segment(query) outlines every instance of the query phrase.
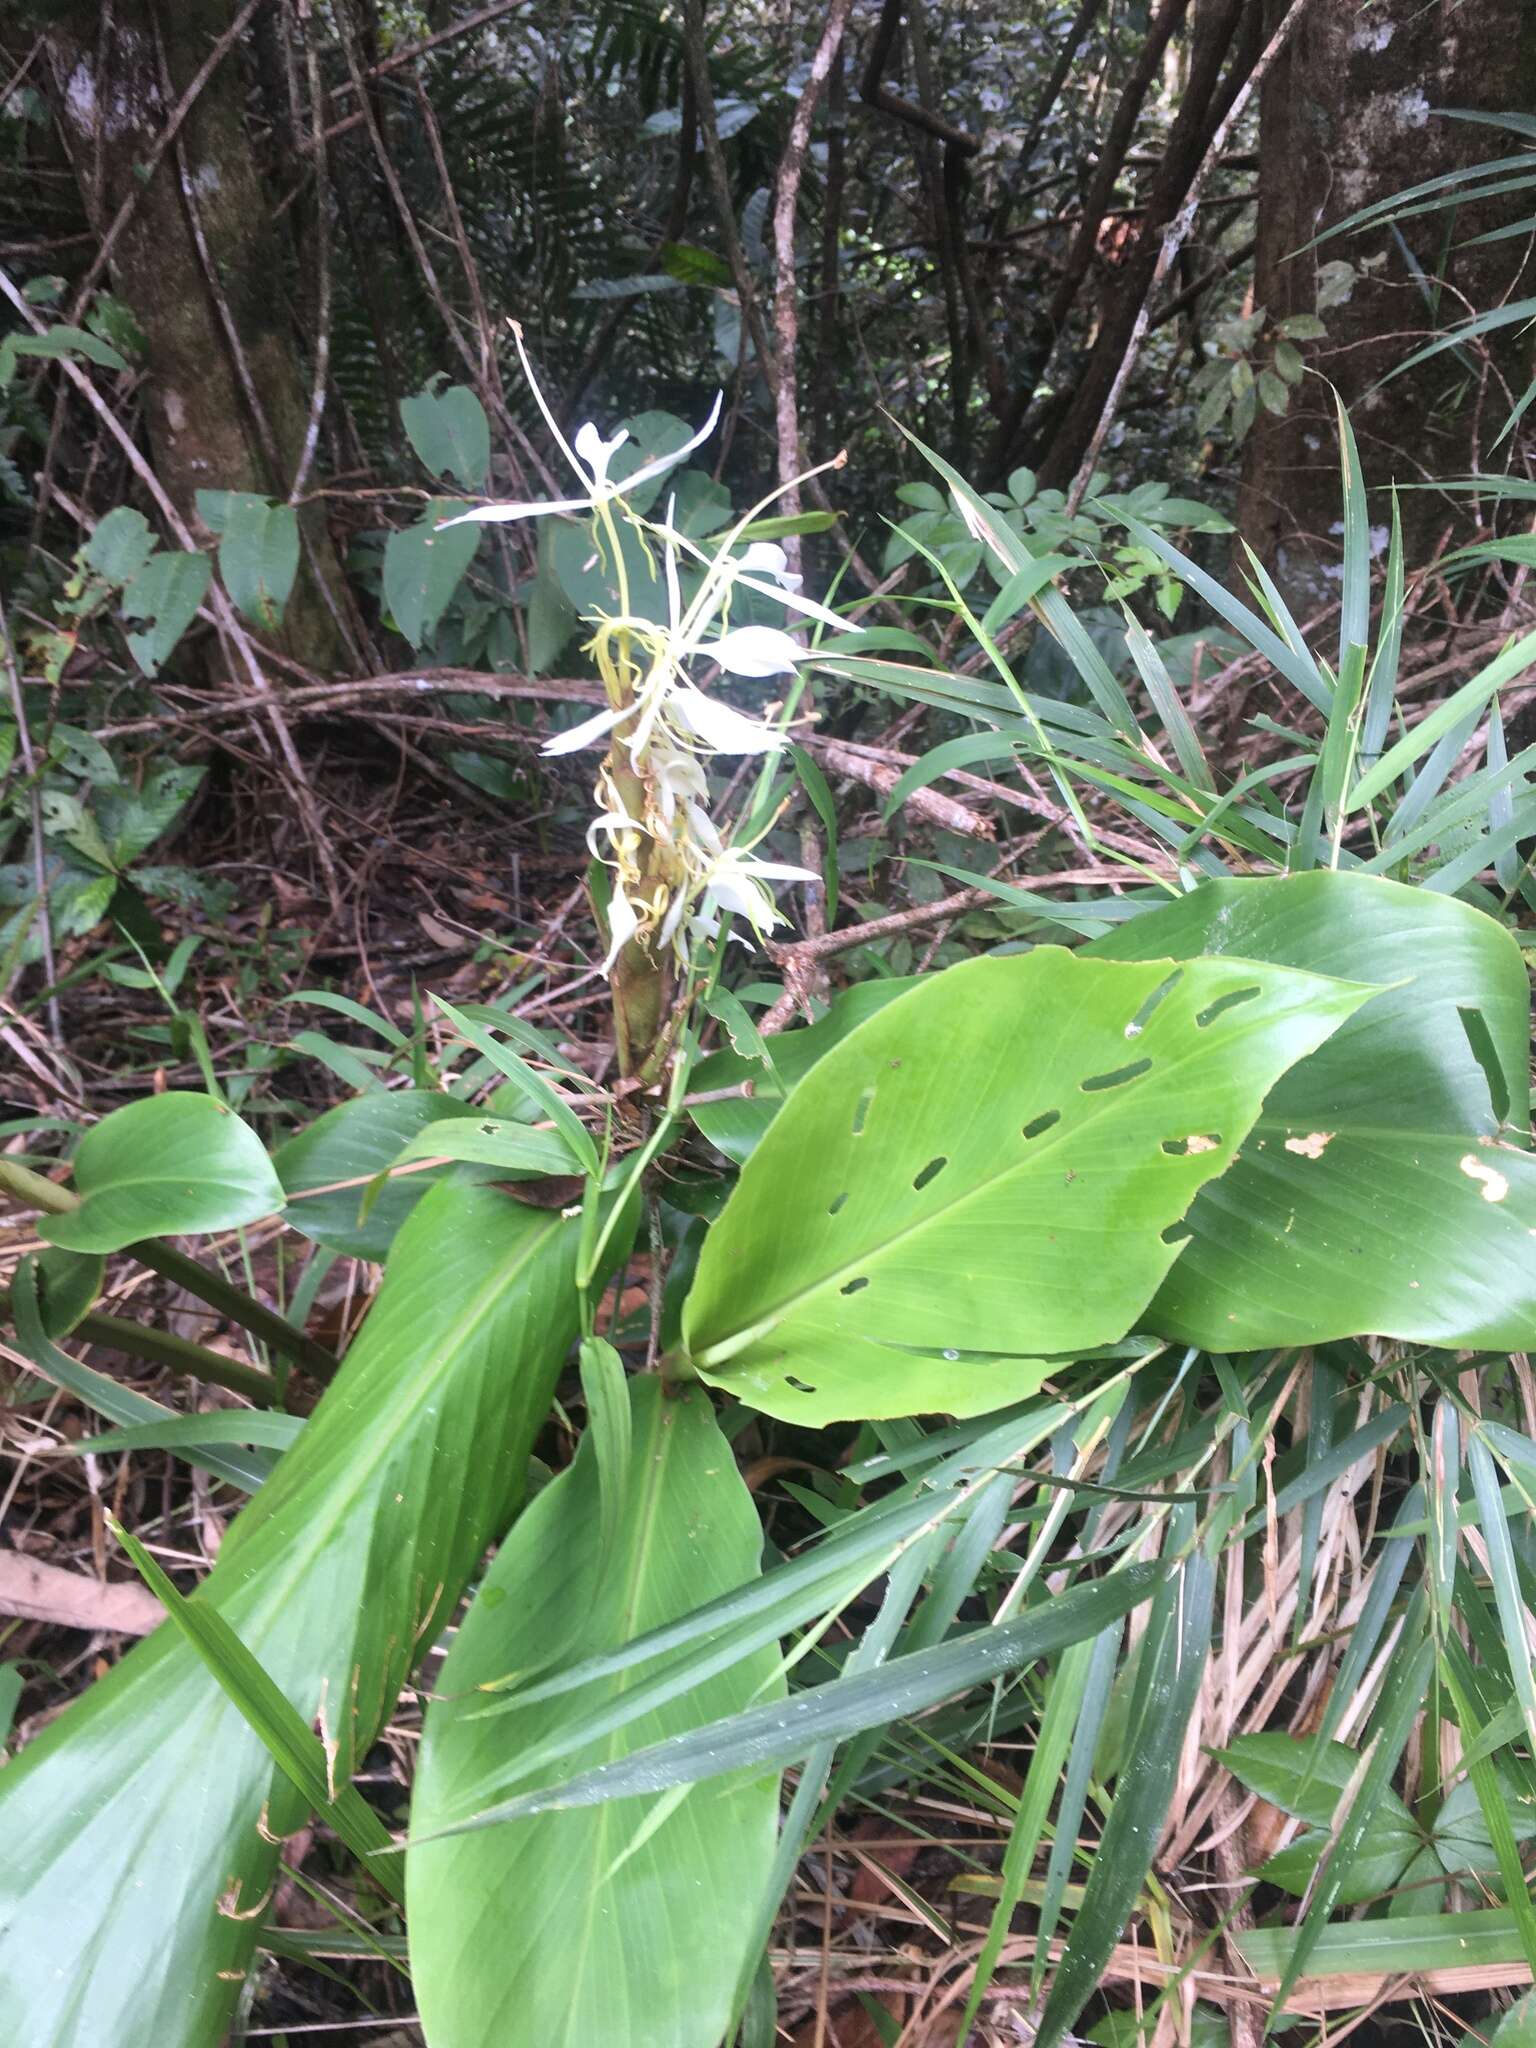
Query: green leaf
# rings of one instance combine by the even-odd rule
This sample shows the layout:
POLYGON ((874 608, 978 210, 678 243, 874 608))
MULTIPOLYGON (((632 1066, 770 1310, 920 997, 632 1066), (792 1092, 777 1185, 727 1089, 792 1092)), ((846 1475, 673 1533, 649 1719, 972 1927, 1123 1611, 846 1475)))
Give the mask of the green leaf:
POLYGON ((428 641, 450 603, 476 551, 482 529, 473 523, 438 531, 440 521, 451 517, 463 507, 451 499, 434 500, 414 527, 391 533, 384 548, 383 599, 397 629, 418 649, 428 641))
MULTIPOLYGON (((7 358, 22 356, 52 360, 69 359, 79 355, 102 367, 118 371, 125 371, 129 366, 119 351, 104 340, 76 326, 61 324, 52 327, 41 335, 25 334, 6 335, 4 344, 7 358)), ((0 384, 8 382, 14 369, 8 359, 0 373, 0 384)))
POLYGON ((453 385, 439 392, 430 387, 400 402, 400 417, 412 447, 424 466, 437 478, 456 477, 469 491, 480 491, 484 486, 490 461, 490 436, 488 420, 478 397, 467 386, 453 385))
POLYGON ((325 1747, 219 1613, 212 1606, 185 1598, 137 1538, 108 1516, 108 1525, 151 1591, 159 1598, 172 1622, 266 1746, 275 1761, 303 1796, 306 1806, 317 1812, 358 1856, 373 1859, 364 1867, 394 1899, 403 1901, 403 1876, 392 1854, 378 1855, 395 1849, 389 1831, 353 1784, 333 1782, 325 1747))
POLYGON ((40 1227, 51 1242, 78 1252, 114 1252, 141 1239, 222 1230, 259 1220, 283 1207, 283 1190, 258 1136, 238 1117, 210 1096, 174 1091, 125 1105, 88 1130, 74 1157, 74 1185, 82 1199, 79 1209, 43 1219, 40 1227))
POLYGON ((1094 941, 1092 954, 1121 960, 1224 954, 1370 979, 1384 988, 1336 1037, 1277 1084, 1235 1164, 1190 1210, 1191 1239, 1152 1308, 1150 1326, 1188 1343, 1241 1351, 1369 1333, 1444 1346, 1522 1347, 1536 1329, 1536 1265, 1529 1253, 1536 1222, 1536 1160, 1500 1138, 1499 1112, 1525 1101, 1530 996, 1514 937, 1489 917, 1454 899, 1365 876, 1320 871, 1286 878, 1213 882, 1094 941))
MULTIPOLYGON (((668 2042, 670 2048, 714 2048, 726 2025, 778 1819, 775 1775, 723 1777, 650 1804, 636 1800, 574 1810, 413 1846, 406 1860, 413 1981, 430 2039, 446 2048, 504 2040, 668 2042), (493 1943, 471 1901, 480 1901, 502 1921, 493 1943), (503 1922, 499 1902, 515 1897, 525 1908, 503 1922)), ((466 1815, 500 1768, 556 1732, 570 1715, 624 1689, 622 1676, 529 1708, 476 1719, 475 1687, 540 1661, 552 1636, 561 1640, 565 1661, 618 1645, 756 1577, 761 1544, 758 1518, 702 1388, 671 1396, 653 1375, 629 1382, 633 1441, 625 1446, 613 1564, 605 1570, 599 1529, 599 1462, 588 1434, 574 1464, 538 1497, 499 1553, 458 1634, 427 1716, 412 1808, 412 1834, 429 1834, 466 1815)), ((783 1692, 775 1651, 763 1648, 580 1755, 580 1765, 609 1761, 783 1692)))
POLYGON ((1284 1070, 1321 1044, 1368 996, 1360 986, 1235 962, 1198 961, 1175 973, 1165 961, 1123 975, 1052 946, 1026 954, 973 960, 929 978, 860 1027, 807 1074, 758 1147, 705 1243, 685 1314, 685 1343, 702 1374, 756 1408, 811 1427, 840 1417, 989 1412, 1036 1389, 1052 1355, 1118 1341, 1135 1322, 1179 1253, 1168 1237, 1204 1184, 1225 1170, 1284 1070))
POLYGON ((108 513, 99 523, 81 552, 89 568, 107 582, 120 586, 131 582, 147 564, 155 549, 154 535, 143 515, 131 507, 121 506, 108 513))
POLYGON ((277 1150, 272 1162, 287 1195, 286 1222, 309 1238, 345 1255, 381 1262, 402 1225, 433 1184, 449 1176, 451 1169, 428 1170, 393 1178, 376 1188, 369 1186, 398 1159, 403 1147, 425 1132, 440 1130, 448 1120, 474 1118, 476 1110, 456 1097, 428 1090, 374 1090, 330 1109, 277 1150))
MULTIPOLYGON (((42 1377, 75 1395, 98 1413, 128 1426, 169 1427, 180 1420, 171 1410, 61 1351, 45 1329, 45 1314, 37 1300, 34 1270, 30 1261, 23 1261, 15 1276, 10 1305, 16 1322, 16 1342, 42 1377)), ((274 1462, 265 1450, 222 1452, 202 1447, 186 1453, 189 1461, 249 1492, 260 1486, 270 1474, 274 1462)))
POLYGON ((723 290, 731 290, 734 280, 729 264, 715 253, 690 244, 670 242, 663 244, 660 254, 661 269, 667 277, 687 285, 723 290))
MULTIPOLYGON (((1268 1860, 1257 1875, 1298 1897, 1305 1896, 1328 1842, 1333 1815, 1358 1766, 1358 1755, 1343 1744, 1270 1732, 1238 1737, 1225 1749, 1213 1752, 1243 1785, 1282 1811, 1311 1823, 1310 1828, 1268 1860)), ((1423 1837, 1401 1799, 1389 1786, 1374 1805, 1338 1896, 1342 1904, 1362 1903, 1393 1889, 1423 1846, 1423 1837)))
POLYGON ((1042 2048, 1054 2048, 1075 2021, 1103 1973, 1150 1871, 1167 1816, 1188 1724, 1197 1697, 1210 1641, 1215 1573, 1209 1558, 1198 1552, 1159 1588, 1139 1657, 1126 1760, 1119 1773, 1113 1803, 1090 1868, 1082 1903, 1073 1921, 1036 2036, 1042 2048))
POLYGON ((584 1169, 559 1131, 533 1128, 519 1122, 476 1114, 470 1118, 457 1118, 446 1124, 438 1123, 416 1134, 392 1163, 402 1165, 416 1159, 439 1156, 497 1167, 522 1174, 569 1176, 584 1169))
MULTIPOLYGON (((237 609, 257 627, 270 631, 278 628, 298 570, 300 547, 298 519, 294 508, 251 493, 231 492, 221 494, 219 568, 226 589, 237 609)), ((206 523, 212 523, 202 501, 216 494, 199 492, 199 508, 206 523)))
POLYGON ((692 1104, 689 1113, 699 1130, 719 1150, 738 1165, 748 1157, 767 1130, 782 1104, 780 1089, 789 1089, 830 1049, 890 1001, 918 985, 915 976, 858 983, 836 996, 824 1017, 814 1024, 776 1035, 771 1046, 776 1083, 760 1061, 730 1049, 714 1053, 694 1067, 689 1091, 697 1096, 751 1083, 754 1095, 692 1104))
MULTIPOLYGON (((351 1775, 389 1711, 409 1667, 434 1641, 487 1543, 504 1531, 521 1491, 529 1451, 575 1328, 576 1226, 484 1187, 436 1187, 400 1234, 375 1306, 303 1434, 228 1533, 215 1568, 194 1597, 220 1614, 303 1718, 320 1716, 338 1784, 351 1775)), ((204 2048, 228 2027, 258 1932, 254 1911, 276 1875, 277 1837, 301 1823, 302 1803, 276 1778, 269 1754, 186 1645, 164 1628, 135 1649, 0 1774, 0 1965, 9 2031, 30 2048, 70 2048, 85 2041, 204 2048)))
POLYGON ((125 588, 120 606, 125 618, 150 620, 149 631, 127 634, 127 644, 144 675, 154 678, 189 626, 206 593, 212 574, 212 562, 202 553, 162 551, 154 555, 125 588))
POLYGON ((453 1027, 520 1091, 521 1095, 549 1117, 584 1170, 595 1173, 599 1163, 592 1137, 575 1112, 543 1074, 529 1064, 466 1011, 456 1007, 440 996, 432 998, 453 1027))

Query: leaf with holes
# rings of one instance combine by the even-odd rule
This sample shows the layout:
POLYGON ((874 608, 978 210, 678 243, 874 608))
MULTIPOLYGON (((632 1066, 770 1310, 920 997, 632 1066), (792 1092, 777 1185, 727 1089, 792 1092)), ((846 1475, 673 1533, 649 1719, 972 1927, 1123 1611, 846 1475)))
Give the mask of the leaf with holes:
POLYGON ((1452 897, 1367 876, 1324 871, 1284 878, 1212 882, 1094 942, 1093 955, 1120 960, 1231 954, 1324 974, 1345 972, 1385 986, 1384 992, 1277 1086, 1236 1164, 1191 1210, 1192 1241, 1154 1303, 1152 1328, 1206 1348, 1249 1349, 1367 1334, 1453 1347, 1522 1348, 1536 1340, 1536 1161, 1505 1117, 1525 1122, 1530 1018, 1527 976, 1515 938, 1492 919, 1452 897))
POLYGON ((836 1419, 926 1412, 983 1413, 1034 1391, 1046 1372, 1045 1358, 1117 1341, 1133 1326, 1179 1254, 1177 1227, 1202 1187, 1226 1169, 1279 1075, 1318 1046, 1375 991, 1353 983, 1243 962, 1149 963, 1131 971, 1045 946, 1029 954, 975 960, 944 971, 882 1009, 818 1062, 795 1090, 744 1167, 738 1186, 706 1241, 685 1315, 685 1344, 702 1375, 758 1409, 813 1426, 836 1419))

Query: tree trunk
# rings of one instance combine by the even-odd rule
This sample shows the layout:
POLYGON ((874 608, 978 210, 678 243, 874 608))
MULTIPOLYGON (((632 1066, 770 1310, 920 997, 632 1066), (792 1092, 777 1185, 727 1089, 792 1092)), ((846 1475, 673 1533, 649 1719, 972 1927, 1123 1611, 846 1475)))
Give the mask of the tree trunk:
MULTIPOLYGON (((1241 536, 1260 553, 1298 616, 1337 596, 1341 491, 1331 380, 1350 411, 1368 487, 1466 475, 1480 464, 1503 466, 1490 452, 1513 395, 1530 375, 1530 350, 1514 329, 1471 351, 1471 365, 1448 352, 1378 390, 1378 381, 1430 337, 1435 324, 1401 244, 1387 226, 1308 247, 1319 231, 1409 186, 1514 150, 1515 140, 1485 126, 1438 117, 1442 108, 1529 112, 1536 99, 1536 11, 1527 0, 1479 0, 1475 7, 1444 0, 1391 0, 1363 9, 1357 0, 1312 0, 1261 93, 1261 166, 1255 298, 1269 313, 1268 336, 1286 316, 1316 313, 1319 269, 1343 258, 1357 267, 1348 298, 1320 313, 1328 333, 1303 353, 1322 376, 1304 379, 1283 418, 1261 411, 1246 444, 1238 520, 1241 536)), ((1529 194, 1460 214, 1429 213, 1399 226, 1426 279, 1446 278, 1438 324, 1442 328, 1470 309, 1487 310, 1505 296, 1527 258, 1524 238, 1469 249, 1467 239, 1530 210, 1529 194)), ((1424 561, 1457 515, 1456 503, 1433 491, 1404 491, 1400 501, 1407 562, 1424 561)), ((1391 512, 1380 494, 1370 498, 1374 539, 1384 542, 1391 512)), ((1264 0, 1270 28, 1283 10, 1282 0, 1264 0)))
MULTIPOLYGON (((48 42, 58 112, 92 224, 104 235, 131 193, 136 204, 110 255, 112 287, 129 307, 149 344, 143 399, 151 456, 160 482, 194 531, 202 531, 195 504, 198 489, 236 490, 286 498, 301 457, 309 400, 286 319, 280 258, 246 128, 238 49, 230 52, 203 87, 172 147, 144 177, 175 104, 234 17, 230 0, 181 0, 158 21, 153 0, 118 0, 108 34, 97 6, 71 5, 49 29, 48 42)), ((303 514, 306 559, 276 643, 311 669, 331 670, 341 658, 344 582, 318 506, 303 514)))

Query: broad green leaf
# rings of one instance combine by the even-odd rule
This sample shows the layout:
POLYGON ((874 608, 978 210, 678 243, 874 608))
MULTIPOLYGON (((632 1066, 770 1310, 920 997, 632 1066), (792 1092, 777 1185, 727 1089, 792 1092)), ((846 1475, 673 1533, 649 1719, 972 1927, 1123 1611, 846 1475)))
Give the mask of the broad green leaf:
POLYGON ((763 1138, 705 1243, 685 1314, 685 1344, 703 1375, 753 1406, 797 1423, 927 1412, 984 1413, 1033 1392, 1049 1369, 1044 1358, 1117 1341, 1132 1327, 1180 1252, 1169 1236, 1205 1183, 1226 1169, 1274 1083, 1369 997, 1362 986, 1240 962, 1151 963, 1127 974, 1050 946, 1026 954, 973 960, 931 977, 869 1019, 809 1071, 763 1138))
POLYGON ((782 1106, 784 1095, 830 1049, 890 1001, 918 985, 916 977, 859 982, 836 997, 825 1015, 810 1025, 774 1036, 770 1044, 774 1073, 768 1073, 761 1062, 727 1049, 712 1054, 693 1069, 689 1094, 700 1096, 751 1083, 753 1094, 694 1103, 689 1112, 699 1130, 719 1150, 738 1165, 749 1156, 782 1106))
MULTIPOLYGON (((1489 1879, 1497 1870, 1497 1858, 1490 1832, 1474 1783, 1465 1777, 1449 1792, 1432 1824, 1432 1846, 1441 1866, 1451 1876, 1473 1871, 1489 1879)), ((1508 1771, 1494 1764, 1489 1769, 1515 1843, 1526 1843, 1536 1836, 1536 1814, 1508 1771)))
POLYGON ((427 469, 440 479, 453 475, 470 491, 480 491, 484 486, 490 458, 490 429, 482 404, 470 388, 454 384, 440 391, 429 388, 400 402, 400 418, 414 451, 427 469))
MULTIPOLYGON (((1329 1825, 1359 1763, 1358 1755, 1343 1744, 1269 1732, 1239 1737, 1216 1755, 1243 1785, 1282 1811, 1307 1821, 1310 1827, 1266 1862, 1258 1876, 1297 1896, 1305 1896, 1329 1840, 1329 1825)), ((1340 1903, 1354 1904, 1378 1897, 1399 1883, 1412 1860, 1424 1846, 1424 1838, 1401 1799, 1389 1786, 1373 1807, 1339 1893, 1340 1903)))
POLYGON ((61 1248, 46 1250, 37 1257, 36 1265, 42 1325, 49 1338, 62 1339, 91 1310, 101 1293, 105 1271, 103 1255, 74 1253, 61 1248))
POLYGON ((415 526, 390 533, 384 550, 383 599, 397 629, 418 649, 431 638, 475 554, 482 529, 473 523, 439 530, 439 523, 462 509, 453 499, 432 500, 415 526))
POLYGON ((1189 1213, 1193 1237, 1154 1304, 1150 1325, 1181 1340, 1216 1349, 1249 1349, 1370 1333, 1439 1345, 1519 1348, 1536 1337, 1536 1160, 1501 1136, 1500 1116, 1525 1107, 1529 1001, 1525 970, 1512 935, 1487 916, 1454 899, 1367 876, 1322 872, 1285 878, 1208 882, 1177 902, 1130 921, 1092 944, 1093 955, 1118 959, 1235 955, 1323 973, 1346 973, 1384 985, 1384 991, 1275 1087, 1236 1162, 1189 1213))
POLYGON ((1492 2036, 1493 2048, 1536 2048, 1536 1991, 1529 1991, 1512 2005, 1498 2023, 1492 2036))
POLYGON ((379 1855, 393 1849, 392 1838, 378 1815, 349 1780, 334 1781, 322 1739, 304 1721, 213 1605, 185 1597, 133 1534, 109 1518, 109 1525, 150 1590, 159 1598, 172 1622, 305 1800, 359 1857, 379 1858, 367 1868, 384 1891, 403 1904, 403 1877, 395 1854, 379 1855))
MULTIPOLYGON (((488 1541, 505 1529, 577 1319, 573 1279, 578 1227, 483 1187, 441 1185, 424 1200, 396 1242, 378 1301, 301 1437, 226 1536, 216 1567, 194 1598, 214 1606, 300 1715, 320 1718, 341 1782, 367 1750, 412 1663, 431 1645, 488 1541)), ((275 1874, 277 1847, 256 1826, 266 1806, 270 1835, 292 1830, 303 1814, 262 1744, 186 1645, 164 1628, 133 1651, 0 1775, 0 1974, 9 2036, 34 2048, 76 2048, 84 2041, 199 2048, 223 2037, 253 1952, 257 1907, 275 1874)))
POLYGON ((227 591, 239 611, 259 628, 270 631, 278 628, 297 573, 300 549, 298 518, 294 508, 251 493, 227 492, 218 553, 220 573, 227 591))
POLYGON ((150 621, 148 631, 127 634, 127 645, 145 676, 155 678, 192 621, 206 593, 212 574, 212 561, 201 553, 160 551, 138 572, 123 592, 120 607, 125 618, 150 621))
POLYGON ((101 520, 82 550, 83 559, 98 576, 115 585, 129 584, 147 564, 155 550, 154 536, 144 516, 132 507, 118 506, 101 520))
POLYGON ((74 1188, 83 1200, 77 1210, 43 1219, 39 1228, 53 1243, 74 1251, 109 1253, 146 1238, 217 1231, 256 1221, 283 1207, 283 1190, 258 1136, 240 1118, 210 1096, 176 1091, 135 1101, 111 1113, 86 1133, 74 1156, 74 1188))
POLYGON ((401 1226, 432 1185, 448 1176, 448 1170, 425 1170, 374 1184, 411 1140, 452 1120, 473 1118, 477 1112, 456 1097, 429 1090, 374 1090, 330 1109, 277 1150, 272 1162, 286 1192, 285 1220, 304 1235, 338 1252, 381 1262, 401 1226))
MULTIPOLYGON (((656 1803, 637 1799, 562 1812, 415 1846, 406 1859, 413 1982, 433 2048, 483 2048, 516 2038, 556 2047, 602 2041, 713 2048, 724 2030, 777 1826, 777 1775, 720 1777, 656 1803)), ((475 1687, 540 1660, 557 1637, 566 1662, 625 1641, 755 1577, 762 1543, 757 1516, 702 1388, 671 1396, 654 1375, 629 1382, 632 1425, 611 1562, 599 1540, 599 1462, 588 1434, 574 1464, 538 1497, 501 1550, 461 1627, 429 1707, 412 1807, 412 1833, 429 1833, 470 1813, 481 1785, 580 1711, 625 1686, 620 1676, 561 1699, 476 1719, 475 1687)), ((609 1760, 783 1692, 775 1651, 765 1647, 579 1756, 580 1766, 609 1760)))

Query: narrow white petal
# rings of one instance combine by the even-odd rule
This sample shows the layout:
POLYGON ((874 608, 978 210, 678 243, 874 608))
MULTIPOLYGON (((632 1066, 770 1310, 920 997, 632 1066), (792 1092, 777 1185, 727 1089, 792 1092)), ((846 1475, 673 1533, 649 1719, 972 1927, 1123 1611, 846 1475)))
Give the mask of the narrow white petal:
POLYGON ((623 480, 622 488, 627 492, 663 474, 683 461, 710 437, 719 419, 724 395, 717 392, 710 414, 703 427, 676 451, 654 459, 623 480))
POLYGON ((801 615, 816 619, 841 631, 850 631, 850 622, 825 606, 792 590, 766 583, 749 574, 743 574, 738 579, 741 584, 801 615))
POLYGON ((608 709, 547 740, 540 751, 547 756, 561 755, 579 750, 612 730, 627 713, 622 710, 608 709))
POLYGON ((777 751, 783 744, 782 735, 727 705, 688 686, 680 686, 671 696, 668 706, 669 715, 715 752, 735 754, 750 754, 777 751))
POLYGON ((805 651, 784 632, 767 626, 747 626, 728 631, 718 640, 697 648, 698 654, 713 659, 731 674, 760 679, 783 673, 794 673, 798 662, 805 658, 805 651))
POLYGON ((751 876, 774 879, 816 882, 822 878, 814 872, 796 865, 759 860, 750 854, 741 857, 751 876))
POLYGON ((513 503, 489 505, 437 522, 434 532, 467 523, 502 523, 549 514, 564 515, 590 512, 591 506, 589 498, 538 503, 513 503))

